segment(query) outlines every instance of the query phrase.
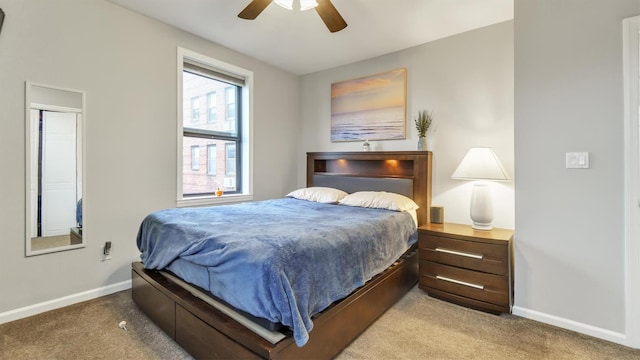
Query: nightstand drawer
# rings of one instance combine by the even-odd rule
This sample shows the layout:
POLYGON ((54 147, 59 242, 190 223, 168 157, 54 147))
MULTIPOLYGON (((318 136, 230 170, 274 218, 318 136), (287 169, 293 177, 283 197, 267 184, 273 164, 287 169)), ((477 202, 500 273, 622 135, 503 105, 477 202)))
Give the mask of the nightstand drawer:
POLYGON ((431 235, 426 236, 421 236, 419 246, 421 259, 444 264, 500 275, 505 275, 508 270, 508 247, 503 245, 461 240, 431 235))
POLYGON ((420 259, 420 285, 427 288, 431 288, 466 297, 499 305, 508 307, 510 303, 509 294, 510 290, 508 277, 469 270, 428 261, 420 259))

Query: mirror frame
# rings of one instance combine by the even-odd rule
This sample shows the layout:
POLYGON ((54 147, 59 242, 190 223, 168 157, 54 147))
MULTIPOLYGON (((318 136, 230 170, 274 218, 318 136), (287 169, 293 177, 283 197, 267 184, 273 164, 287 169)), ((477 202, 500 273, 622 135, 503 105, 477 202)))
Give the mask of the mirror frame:
POLYGON ((84 91, 41 84, 25 81, 25 88, 25 186, 25 257, 57 252, 87 247, 86 246, 86 180, 86 95, 84 91), (81 123, 80 136, 81 140, 80 149, 82 156, 80 160, 82 185, 81 198, 83 202, 82 209, 83 228, 82 235, 82 241, 78 244, 59 246, 38 250, 32 250, 31 227, 31 154, 31 131, 32 131, 30 114, 32 109, 51 111, 76 113, 80 118, 81 123), (62 91, 72 93, 81 96, 81 109, 53 104, 44 104, 33 102, 33 87, 37 87, 54 91, 62 91))

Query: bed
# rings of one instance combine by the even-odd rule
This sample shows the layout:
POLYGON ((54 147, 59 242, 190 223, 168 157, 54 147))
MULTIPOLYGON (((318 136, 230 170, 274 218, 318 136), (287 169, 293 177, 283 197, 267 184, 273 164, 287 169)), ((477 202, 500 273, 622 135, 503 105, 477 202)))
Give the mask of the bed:
MULTIPOLYGON (((145 314, 195 358, 256 358, 275 359, 298 358, 332 358, 416 284, 417 280, 417 263, 414 240, 410 240, 411 236, 405 236, 408 242, 388 252, 396 254, 392 260, 385 259, 367 268, 354 271, 356 288, 335 298, 305 299, 300 296, 293 296, 289 284, 290 276, 304 276, 303 266, 274 286, 278 291, 263 292, 251 282, 255 279, 257 286, 266 282, 258 273, 258 267, 251 268, 251 260, 234 253, 233 240, 220 247, 204 249, 212 253, 232 253, 229 262, 224 264, 228 269, 242 267, 255 276, 245 276, 247 290, 244 281, 233 288, 233 281, 209 283, 198 269, 173 268, 173 261, 179 253, 192 260, 200 255, 190 251, 202 243, 186 244, 179 249, 151 258, 144 254, 161 252, 166 248, 150 241, 142 244, 144 265, 138 261, 132 265, 132 296, 134 301, 145 314), (276 319, 286 326, 280 329, 276 320, 268 319, 267 331, 281 336, 274 340, 260 335, 242 319, 229 313, 225 309, 245 306, 227 298, 216 309, 202 293, 211 295, 214 302, 221 299, 215 289, 223 288, 242 295, 236 298, 252 298, 248 292, 249 286, 262 296, 273 297, 276 303, 289 300, 285 306, 307 310, 309 318, 281 315, 280 309, 267 309, 265 317, 274 312, 280 314, 276 319)), ((337 153, 307 153, 307 186, 341 189, 349 193, 365 190, 397 193, 410 197, 419 205, 414 218, 420 224, 429 222, 431 152, 341 152, 337 153)), ((259 208, 266 203, 282 208, 294 207, 287 213, 277 215, 289 219, 288 225, 296 222, 295 210, 302 204, 304 213, 325 210, 326 205, 347 212, 335 216, 359 219, 357 215, 347 205, 319 204, 291 198, 263 202, 231 206, 233 211, 242 213, 248 208, 259 208)), ((333 260, 310 273, 320 278, 303 284, 322 284, 320 293, 329 292, 333 268, 340 272, 349 273, 348 264, 340 265, 333 260)), ((333 223, 324 223, 319 217, 315 233, 325 238, 350 231, 335 229, 333 223), (331 227, 333 235, 326 230, 331 227)), ((165 238, 166 230, 158 230, 151 224, 146 224, 149 239, 165 238)), ((290 251, 288 257, 302 263, 309 262, 306 252, 290 251)), ((390 234, 384 232, 373 237, 383 237, 386 243, 392 243, 390 234)), ((156 216, 173 219, 172 209, 156 216)), ((327 254, 317 253, 309 257, 330 258, 327 254)), ((214 227, 223 227, 221 218, 214 227)), ((269 252, 264 248, 259 248, 258 253, 269 252)), ((349 239, 347 243, 356 243, 358 239, 349 239)), ((198 216, 191 214, 187 218, 193 220, 198 216)), ((379 213, 395 213, 379 209, 379 213)), ((362 219, 363 227, 369 221, 362 219)), ((391 233, 402 232, 394 228, 391 233)), ((277 251, 269 256, 279 256, 277 251)), ((284 229, 276 229, 277 234, 284 229)))

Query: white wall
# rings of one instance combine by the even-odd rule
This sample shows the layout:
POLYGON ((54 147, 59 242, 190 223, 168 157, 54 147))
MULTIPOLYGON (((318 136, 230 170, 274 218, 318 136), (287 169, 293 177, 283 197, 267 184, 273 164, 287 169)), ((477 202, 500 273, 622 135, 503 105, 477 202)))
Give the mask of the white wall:
POLYGON ((176 180, 176 48, 180 46, 253 71, 254 79, 255 199, 263 199, 282 196, 296 185, 296 167, 299 91, 298 77, 195 36, 101 0, 31 0, 27 1, 2 1, 0 5, 6 14, 0 40, 0 161, 2 165, 0 180, 0 314, 47 301, 130 280, 130 262, 139 255, 134 239, 143 216, 152 211, 175 206, 176 180), (87 247, 82 249, 25 258, 25 134, 25 81, 86 91, 86 216, 85 223, 87 247), (100 262, 100 245, 111 240, 113 260, 100 262), (272 90, 275 83, 279 92, 272 90))
MULTIPOLYGON (((419 110, 426 109, 433 112, 434 121, 427 135, 428 149, 433 151, 433 205, 445 206, 445 221, 470 224, 469 207, 472 183, 451 179, 451 175, 469 148, 475 146, 489 146, 493 148, 510 175, 514 175, 513 148, 513 21, 508 21, 425 44, 383 56, 301 77, 300 149, 298 161, 298 184, 304 185, 304 154, 309 151, 361 151, 362 142, 346 142, 330 143, 330 87, 332 83, 375 74, 403 67, 407 69, 407 139, 371 142, 372 150, 416 150, 418 139, 413 120, 419 110)), ((513 229, 514 224, 514 200, 513 183, 493 183, 495 212, 494 226, 513 229)))
POLYGON ((636 0, 515 0, 515 114, 516 206, 515 313, 619 342, 624 342, 625 319, 624 254, 623 132, 622 19, 640 14, 640 2, 636 0), (565 169, 565 152, 590 151, 591 168, 587 170, 565 169))

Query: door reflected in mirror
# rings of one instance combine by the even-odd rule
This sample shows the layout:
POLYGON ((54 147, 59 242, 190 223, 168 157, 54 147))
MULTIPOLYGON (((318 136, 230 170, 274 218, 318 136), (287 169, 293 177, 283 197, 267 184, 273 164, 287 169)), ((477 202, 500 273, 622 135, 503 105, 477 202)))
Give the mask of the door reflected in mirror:
POLYGON ((83 177, 84 165, 84 112, 85 96, 84 92, 26 82, 26 128, 27 152, 26 231, 26 256, 36 255, 84 247, 86 243, 83 221, 84 215, 83 177))

